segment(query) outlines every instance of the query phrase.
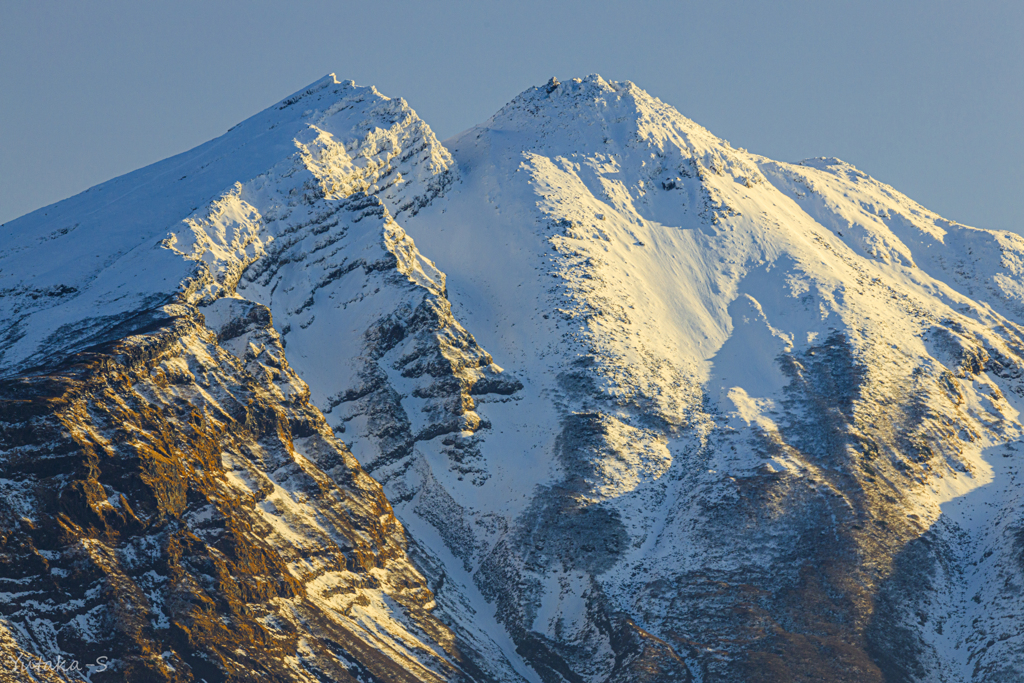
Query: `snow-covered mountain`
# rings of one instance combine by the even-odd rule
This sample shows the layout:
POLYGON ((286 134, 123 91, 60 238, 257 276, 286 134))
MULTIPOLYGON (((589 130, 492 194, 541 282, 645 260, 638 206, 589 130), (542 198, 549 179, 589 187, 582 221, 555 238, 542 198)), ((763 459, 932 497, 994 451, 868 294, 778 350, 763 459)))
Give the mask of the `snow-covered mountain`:
POLYGON ((1024 396, 1024 238, 953 224, 836 158, 782 164, 733 147, 632 84, 591 77, 529 89, 483 123, 441 144, 405 102, 330 76, 235 127, 218 139, 0 227, 0 516, 2 520, 0 649, 21 661, 110 658, 90 680, 440 680, 616 683, 638 681, 1017 681, 1024 678, 1024 501, 1019 484, 1024 396))

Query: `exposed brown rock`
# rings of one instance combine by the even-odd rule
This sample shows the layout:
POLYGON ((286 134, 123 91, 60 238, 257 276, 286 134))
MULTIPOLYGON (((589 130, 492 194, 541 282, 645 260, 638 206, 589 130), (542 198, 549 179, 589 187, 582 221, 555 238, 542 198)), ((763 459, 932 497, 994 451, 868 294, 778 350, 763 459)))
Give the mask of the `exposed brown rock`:
POLYGON ((289 368, 264 308, 252 303, 234 333, 250 335, 247 355, 241 359, 225 351, 194 309, 188 308, 158 329, 79 354, 48 374, 7 379, 0 386, 0 446, 5 452, 0 473, 20 495, 0 501, 0 580, 4 584, 2 649, 5 657, 109 662, 107 670, 93 674, 92 681, 273 681, 356 680, 420 681, 460 680, 453 635, 431 616, 432 595, 405 556, 405 536, 378 484, 367 476, 308 401, 308 390, 289 368), (384 633, 364 628, 360 615, 375 621, 384 633))

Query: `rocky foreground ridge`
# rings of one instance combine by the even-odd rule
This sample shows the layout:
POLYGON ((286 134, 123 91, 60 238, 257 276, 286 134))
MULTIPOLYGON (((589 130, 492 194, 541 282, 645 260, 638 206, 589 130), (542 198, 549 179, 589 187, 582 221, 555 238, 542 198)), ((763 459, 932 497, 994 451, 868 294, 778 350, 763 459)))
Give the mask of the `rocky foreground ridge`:
POLYGON ((1024 522, 1020 484, 1024 357, 1024 238, 949 222, 842 161, 825 158, 786 165, 734 148, 634 85, 590 77, 528 89, 486 122, 441 144, 406 103, 329 76, 193 150, 0 226, 0 657, 0 680, 171 681, 504 681, 614 683, 640 681, 1017 681, 1024 677, 1024 522))

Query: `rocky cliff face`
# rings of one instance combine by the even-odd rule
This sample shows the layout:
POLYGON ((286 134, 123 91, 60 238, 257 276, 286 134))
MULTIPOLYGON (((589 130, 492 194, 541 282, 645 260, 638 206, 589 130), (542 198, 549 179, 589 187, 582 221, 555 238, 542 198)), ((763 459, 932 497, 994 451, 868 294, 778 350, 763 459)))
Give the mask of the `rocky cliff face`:
POLYGON ((212 330, 196 310, 183 306, 155 328, 71 357, 48 374, 8 379, 3 386, 2 424, 7 456, 4 462, 4 617, 24 639, 20 647, 49 661, 58 651, 85 663, 106 658, 106 668, 91 680, 247 680, 258 676, 279 680, 448 680, 460 678, 456 640, 430 613, 432 595, 406 557, 403 531, 377 484, 365 474, 308 401, 308 388, 289 368, 266 309, 250 302, 222 298, 208 310, 220 323, 212 330))
POLYGON ((1024 674, 1022 509, 1018 479, 1024 398, 1024 239, 954 224, 835 158, 782 164, 734 148, 630 83, 609 83, 595 76, 528 90, 484 123, 441 145, 405 102, 328 77, 241 124, 216 141, 0 227, 0 397, 1 649, 8 660, 35 663, 41 680, 408 680, 624 683, 638 681, 1017 681, 1024 674), (46 667, 59 657, 95 666, 90 676, 46 667))

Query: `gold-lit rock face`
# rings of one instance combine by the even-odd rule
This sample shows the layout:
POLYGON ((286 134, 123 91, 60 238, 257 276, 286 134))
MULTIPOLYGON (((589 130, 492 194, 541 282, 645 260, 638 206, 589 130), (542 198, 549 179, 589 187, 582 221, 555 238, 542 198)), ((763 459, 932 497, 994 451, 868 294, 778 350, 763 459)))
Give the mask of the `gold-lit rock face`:
POLYGON ((378 484, 367 475, 310 404, 308 388, 290 369, 265 307, 239 301, 227 330, 211 331, 196 309, 184 306, 151 329, 73 356, 44 374, 6 379, 0 388, 0 442, 3 446, 0 559, 5 592, 1 607, 5 624, 17 624, 21 634, 46 647, 34 652, 5 635, 3 658, 44 669, 58 680, 66 671, 46 666, 60 656, 84 666, 107 662, 92 680, 172 681, 265 679, 278 681, 353 680, 353 666, 382 680, 451 681, 460 657, 453 633, 432 616, 433 596, 407 558, 405 536, 378 484), (246 351, 237 357, 221 346, 233 341, 246 351))

